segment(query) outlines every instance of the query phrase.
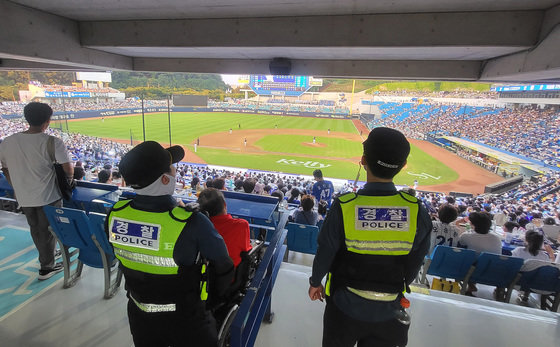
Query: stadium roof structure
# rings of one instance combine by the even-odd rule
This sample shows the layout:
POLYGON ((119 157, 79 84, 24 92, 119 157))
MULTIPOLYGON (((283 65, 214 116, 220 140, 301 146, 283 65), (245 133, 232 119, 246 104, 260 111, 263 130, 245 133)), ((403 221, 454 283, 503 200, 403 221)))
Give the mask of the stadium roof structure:
POLYGON ((235 74, 271 74, 270 63, 273 58, 287 58, 291 63, 290 73, 294 75, 391 79, 488 81, 509 82, 560 82, 560 0, 375 0, 332 1, 328 0, 70 0, 0 0, 0 69, 70 69, 156 71, 235 74))

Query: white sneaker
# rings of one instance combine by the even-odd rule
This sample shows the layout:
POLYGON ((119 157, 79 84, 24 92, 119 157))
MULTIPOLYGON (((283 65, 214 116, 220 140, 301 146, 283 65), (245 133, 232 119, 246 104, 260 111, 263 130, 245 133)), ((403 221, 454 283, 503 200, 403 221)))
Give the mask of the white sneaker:
POLYGON ((45 280, 50 278, 57 273, 63 271, 63 267, 62 263, 56 263, 54 267, 52 269, 44 270, 39 270, 39 273, 38 280, 45 280))

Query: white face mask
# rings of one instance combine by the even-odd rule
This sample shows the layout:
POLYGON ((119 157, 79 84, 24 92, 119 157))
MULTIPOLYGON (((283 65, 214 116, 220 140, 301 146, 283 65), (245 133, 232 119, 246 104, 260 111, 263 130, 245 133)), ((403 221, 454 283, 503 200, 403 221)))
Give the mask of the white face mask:
MULTIPOLYGON (((167 174, 163 174, 169 179, 169 181, 167 185, 164 185, 166 189, 165 195, 173 195, 175 192, 175 188, 176 184, 175 177, 167 174)), ((160 180, 161 182, 161 179, 160 180)))
POLYGON ((158 179, 148 186, 144 188, 140 189, 135 189, 135 192, 140 195, 156 196, 169 195, 173 195, 175 191, 175 177, 167 174, 162 174, 158 179), (169 180, 168 184, 164 184, 161 179, 165 175, 169 180))

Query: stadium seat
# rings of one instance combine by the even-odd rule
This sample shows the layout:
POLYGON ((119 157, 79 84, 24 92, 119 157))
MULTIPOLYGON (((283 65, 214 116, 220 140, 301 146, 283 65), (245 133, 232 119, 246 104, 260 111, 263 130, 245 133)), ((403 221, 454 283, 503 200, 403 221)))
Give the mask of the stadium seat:
POLYGON ((560 265, 538 260, 529 260, 526 262, 534 262, 537 268, 531 271, 523 272, 519 274, 518 279, 515 284, 515 288, 523 292, 526 298, 531 292, 534 293, 541 294, 541 309, 548 309, 556 313, 560 304, 560 265), (551 304, 547 303, 550 298, 551 304))
POLYGON ((44 210, 50 224, 51 231, 59 244, 62 251, 64 271, 64 288, 69 288, 75 285, 80 278, 84 264, 96 268, 103 268, 105 273, 104 298, 108 299, 114 296, 119 288, 122 277, 122 273, 104 231, 104 215, 94 214, 89 218, 84 211, 66 208, 59 208, 45 205, 44 210), (72 271, 73 264, 77 264, 76 268, 72 271), (70 252, 69 247, 76 248, 70 252))
POLYGON ((430 275, 448 279, 453 279, 461 284, 461 291, 463 294, 466 290, 464 279, 470 275, 474 270, 472 266, 476 259, 477 255, 475 251, 461 248, 437 245, 430 256, 426 258, 424 266, 424 271, 422 272, 421 283, 427 284, 426 275, 430 275))
POLYGON ((287 254, 289 251, 293 251, 310 254, 315 254, 317 250, 317 239, 319 231, 319 228, 316 226, 307 225, 295 223, 288 223, 287 226, 288 233, 287 236, 287 254))
POLYGON ((496 299, 499 301, 509 302, 511 295, 512 289, 518 274, 524 261, 522 258, 519 258, 482 252, 476 261, 474 271, 465 280, 466 283, 470 282, 483 284, 493 286, 500 288, 499 293, 503 288, 503 295, 497 295, 496 299))

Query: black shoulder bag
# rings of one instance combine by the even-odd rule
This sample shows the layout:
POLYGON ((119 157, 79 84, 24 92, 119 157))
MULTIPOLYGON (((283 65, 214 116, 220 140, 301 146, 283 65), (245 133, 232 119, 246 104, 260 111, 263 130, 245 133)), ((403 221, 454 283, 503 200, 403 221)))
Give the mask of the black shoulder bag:
POLYGON ((55 137, 49 135, 47 146, 47 150, 50 158, 53 164, 56 176, 57 185, 61 194, 62 198, 65 200, 70 200, 72 196, 72 192, 76 184, 73 178, 68 179, 62 165, 57 162, 55 156, 54 141, 55 137))

